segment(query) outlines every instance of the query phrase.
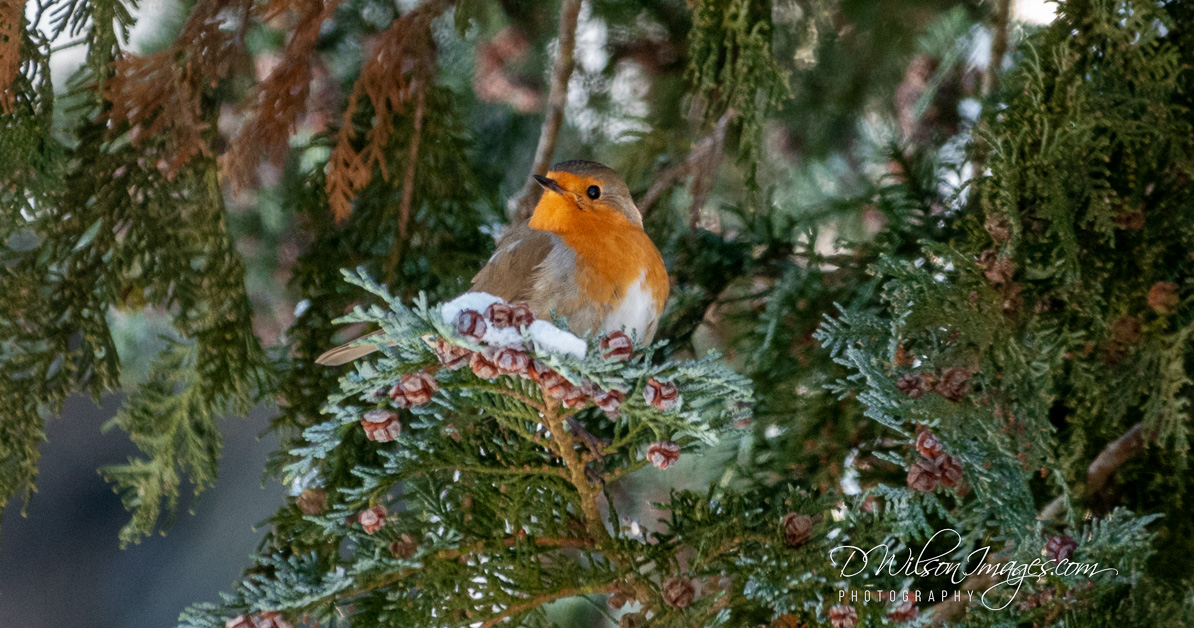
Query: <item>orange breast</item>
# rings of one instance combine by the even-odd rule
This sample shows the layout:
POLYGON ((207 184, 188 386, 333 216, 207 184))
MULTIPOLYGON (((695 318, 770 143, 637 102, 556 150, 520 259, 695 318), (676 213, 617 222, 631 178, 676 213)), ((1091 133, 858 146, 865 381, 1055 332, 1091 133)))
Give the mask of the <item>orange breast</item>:
POLYGON ((555 232, 577 254, 577 287, 587 300, 616 307, 628 290, 643 277, 655 301, 656 312, 662 312, 669 290, 668 277, 660 254, 642 228, 631 222, 622 214, 614 210, 595 208, 582 211, 568 201, 555 195, 550 195, 543 198, 530 223, 529 227, 555 232))

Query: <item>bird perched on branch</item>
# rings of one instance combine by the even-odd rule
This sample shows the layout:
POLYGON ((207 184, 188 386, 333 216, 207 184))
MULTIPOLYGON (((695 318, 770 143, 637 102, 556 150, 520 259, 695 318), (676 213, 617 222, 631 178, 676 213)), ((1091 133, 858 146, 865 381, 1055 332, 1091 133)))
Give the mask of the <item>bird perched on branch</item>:
MULTIPOLYGON (((623 330, 647 344, 652 340, 669 291, 668 276, 659 252, 642 228, 642 218, 620 174, 597 162, 575 160, 558 163, 544 176, 533 177, 544 189, 530 219, 507 230, 484 268, 473 278, 471 291, 489 293, 511 303, 525 302, 538 318, 550 319, 553 314, 566 318, 570 331, 582 334, 623 330)), ((340 365, 379 349, 362 338, 328 351, 316 359, 319 364, 340 365)))

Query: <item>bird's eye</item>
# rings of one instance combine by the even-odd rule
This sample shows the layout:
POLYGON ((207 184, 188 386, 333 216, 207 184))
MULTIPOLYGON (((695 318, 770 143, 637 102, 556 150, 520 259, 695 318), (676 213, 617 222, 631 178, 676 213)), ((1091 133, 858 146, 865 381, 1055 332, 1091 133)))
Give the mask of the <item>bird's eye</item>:
POLYGON ((600 197, 601 191, 599 187, 595 185, 588 187, 586 193, 589 198, 595 200, 600 197))

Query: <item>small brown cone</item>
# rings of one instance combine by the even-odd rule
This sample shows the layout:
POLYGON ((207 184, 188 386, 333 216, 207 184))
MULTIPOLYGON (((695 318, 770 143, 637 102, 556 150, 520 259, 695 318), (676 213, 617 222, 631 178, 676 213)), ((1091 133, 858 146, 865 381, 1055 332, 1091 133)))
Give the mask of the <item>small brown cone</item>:
POLYGON ((600 349, 604 359, 611 360, 627 361, 632 358, 634 349, 633 343, 630 337, 625 333, 621 331, 614 331, 602 337, 600 343, 600 349))
POLYGON ((297 497, 296 502, 297 507, 306 515, 311 516, 320 514, 325 509, 327 501, 327 495, 324 490, 317 488, 310 488, 305 490, 297 497))
POLYGON ((384 506, 379 505, 362 511, 358 513, 357 520, 367 534, 373 534, 385 526, 387 510, 384 506))
POLYGON ((923 430, 917 435, 916 442, 916 449, 922 456, 928 459, 933 460, 942 455, 942 443, 936 435, 927 430, 923 430))
POLYGON ((1046 543, 1045 550, 1046 557, 1050 560, 1059 561, 1069 559, 1077 548, 1077 542, 1072 538, 1065 535, 1050 537, 1046 543))
POLYGON ((1016 267, 1015 263, 1010 259, 1003 257, 999 257, 995 250, 986 250, 979 256, 978 265, 984 269, 983 275, 990 281, 995 284, 1001 284, 1009 282, 1015 273, 1016 267))
POLYGON ((963 471, 962 467, 952 455, 944 454, 936 459, 935 463, 939 470, 940 481, 944 486, 951 487, 956 487, 963 477, 963 471))
POLYGON ((784 515, 781 520, 783 534, 785 544, 789 547, 798 547, 806 543, 811 536, 814 524, 814 520, 812 516, 791 512, 784 515))
POLYGON ((645 401, 650 405, 660 410, 665 411, 671 410, 677 406, 679 401, 679 393, 678 388, 674 382, 664 382, 651 378, 648 381, 643 393, 645 401))
POLYGON ((1112 333, 1116 342, 1122 345, 1132 345, 1140 340, 1142 333, 1141 321, 1137 318, 1133 316, 1123 316, 1115 320, 1112 326, 1112 333))
POLYGON ((400 558, 407 559, 411 558, 417 553, 418 545, 414 538, 404 532, 398 540, 391 543, 390 548, 393 555, 400 558))
POLYGON ((653 443, 648 447, 647 456, 648 461, 658 469, 665 470, 677 462, 680 456, 680 448, 678 444, 672 441, 665 441, 653 443))
POLYGON ((594 403, 609 416, 615 415, 619 410, 621 405, 625 400, 625 394, 617 390, 611 390, 607 391, 597 390, 592 396, 594 403))
POLYGON ((914 621, 918 616, 918 607, 909 599, 893 606, 889 610, 886 617, 891 621, 900 623, 914 621))
POLYGON ((899 392, 912 399, 919 399, 928 391, 929 385, 921 374, 907 374, 898 378, 896 382, 896 386, 899 392))
POLYGON ((519 303, 512 306, 511 325, 517 328, 522 328, 530 325, 535 319, 534 313, 526 303, 519 303))
POLYGON ((401 424, 396 413, 387 410, 377 409, 365 413, 361 423, 369 440, 382 443, 394 441, 401 432, 401 424))
POLYGON ((468 365, 470 357, 472 352, 466 348, 451 344, 441 337, 437 337, 436 342, 435 353, 443 367, 448 370, 456 370, 468 365))
POLYGON ((256 616, 254 622, 255 628, 292 628, 291 624, 284 619, 281 614, 275 611, 266 611, 256 616))
POLYGON ((433 376, 423 371, 419 371, 402 377, 400 383, 405 398, 412 406, 419 405, 429 402, 439 388, 438 384, 433 376))
POLYGON ((488 380, 496 378, 501 373, 495 361, 498 351, 491 347, 482 351, 473 353, 470 359, 470 366, 477 377, 488 380))
POLYGON ((831 608, 829 612, 829 617, 832 628, 855 628, 858 621, 858 614, 855 608, 849 605, 839 605, 831 608))
POLYGON ((501 329, 507 328, 512 326, 513 316, 514 312, 512 306, 500 301, 492 304, 485 310, 484 317, 494 328, 501 329))
POLYGON ((934 392, 951 401, 957 402, 966 397, 971 389, 971 373, 963 367, 951 367, 944 371, 939 381, 934 384, 934 392))
POLYGON ((909 487, 917 491, 924 492, 931 492, 935 490, 940 482, 940 471, 934 462, 926 459, 919 460, 910 467, 907 477, 907 483, 909 487))
POLYGON ((486 333, 487 327, 484 316, 480 313, 474 310, 463 310, 457 315, 455 323, 458 333, 475 342, 480 342, 486 333))
POLYGON ((678 609, 683 609, 690 605, 695 600, 695 588, 690 580, 683 578, 672 578, 667 580, 663 583, 662 590, 664 601, 669 605, 678 609))
POLYGON ((1180 298, 1178 294, 1178 285, 1172 282, 1162 281, 1154 284, 1150 290, 1147 297, 1148 305, 1157 313, 1163 315, 1173 314, 1176 310, 1180 302, 1180 298))
POLYGON ((501 373, 506 374, 512 374, 524 376, 528 373, 532 360, 528 354, 518 349, 506 347, 497 352, 496 356, 495 363, 501 373))

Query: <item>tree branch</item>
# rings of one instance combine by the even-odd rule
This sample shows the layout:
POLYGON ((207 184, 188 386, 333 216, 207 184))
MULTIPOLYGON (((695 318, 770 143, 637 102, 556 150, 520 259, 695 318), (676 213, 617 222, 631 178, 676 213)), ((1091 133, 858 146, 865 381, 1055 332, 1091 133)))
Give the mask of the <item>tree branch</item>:
POLYGON ((497 615, 481 624, 481 628, 491 628, 506 619, 525 611, 533 609, 553 601, 570 597, 600 593, 611 593, 617 590, 618 582, 599 585, 562 589, 536 596, 523 603, 508 607, 497 615))
MULTIPOLYGON (((574 55, 577 23, 582 0, 564 0, 559 21, 558 49, 552 73, 547 108, 530 174, 544 175, 549 168, 563 121, 569 83, 575 64, 574 55)), ((529 217, 537 200, 537 185, 529 177, 519 192, 509 200, 507 210, 511 223, 517 223, 529 217)))
MULTIPOLYGON (((1087 478, 1084 495, 1090 497, 1104 488, 1115 470, 1144 449, 1147 442, 1142 423, 1137 423, 1119 438, 1106 446, 1088 467, 1087 478)), ((1039 520, 1050 520, 1056 518, 1065 507, 1065 496, 1058 496, 1046 506, 1038 517, 1039 520)))
POLYGON ((398 226, 398 236, 393 245, 389 267, 387 271, 389 284, 394 286, 402 260, 402 256, 408 236, 410 217, 412 206, 416 171, 425 115, 425 100, 427 81, 431 79, 430 73, 427 73, 416 79, 416 105, 414 113, 413 127, 406 167, 404 174, 398 226))
MULTIPOLYGON (((1142 450, 1147 442, 1142 423, 1137 423, 1116 440, 1108 444, 1088 466, 1087 480, 1084 494, 1088 497, 1103 489, 1116 469, 1142 450)), ((934 624, 957 621, 967 610, 967 601, 944 601, 933 607, 934 624)), ((962 583, 961 590, 970 591, 989 588, 994 582, 991 574, 975 575, 968 578, 962 583)), ((1038 520, 1046 521, 1056 518, 1065 507, 1065 496, 1058 496, 1047 505, 1038 516, 1038 520)))
POLYGON ((992 40, 988 65, 983 75, 983 96, 989 96, 998 89, 1003 58, 1007 53, 1009 37, 1010 7, 1010 0, 994 0, 995 6, 994 21, 992 25, 992 40))
POLYGON ((737 115, 736 110, 730 109, 723 114, 709 134, 694 144, 692 149, 683 162, 660 173, 638 204, 640 213, 645 217, 662 196, 666 192, 684 178, 693 176, 692 189, 693 202, 690 213, 697 218, 707 199, 712 176, 720 162, 725 139, 729 124, 737 115))
POLYGON ((548 401, 544 418, 544 423, 551 433, 551 438, 559 444, 558 452, 571 476, 570 480, 577 490, 580 498, 582 512, 585 518, 586 527, 594 542, 610 539, 597 503, 598 492, 589 481, 585 470, 585 466, 574 448, 575 443, 571 434, 565 430, 563 418, 557 411, 558 404, 553 401, 548 401))

